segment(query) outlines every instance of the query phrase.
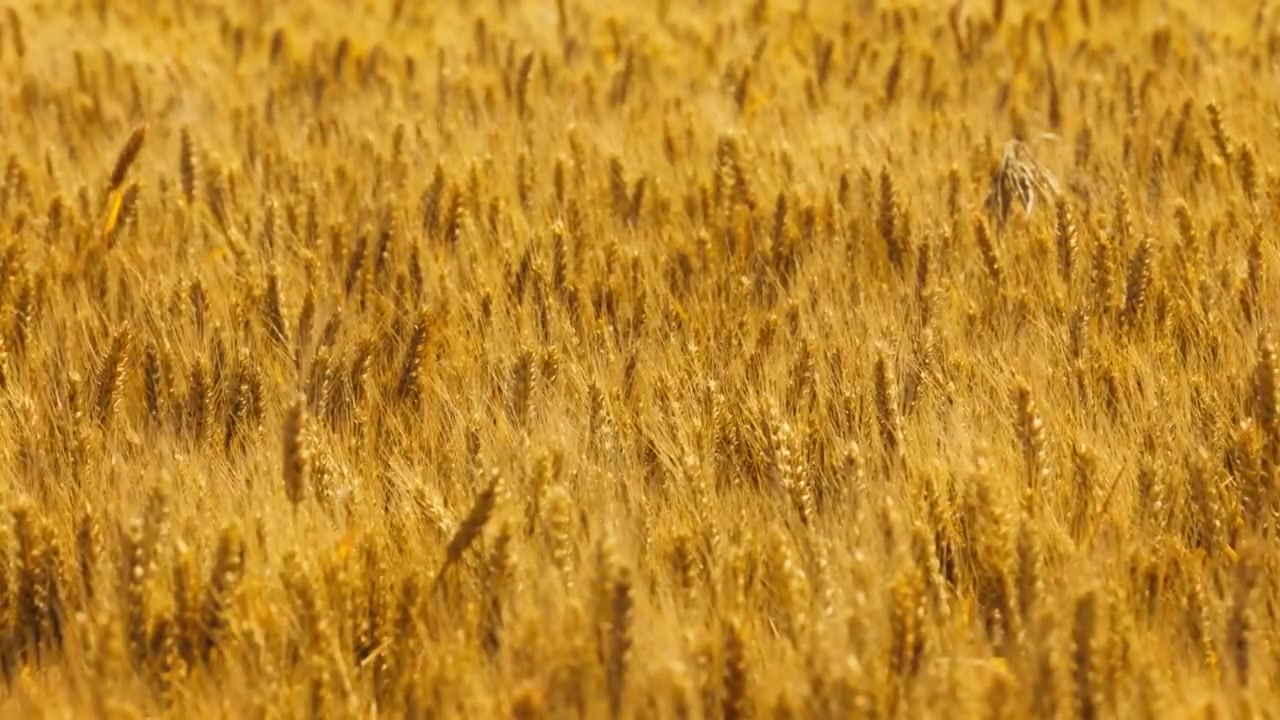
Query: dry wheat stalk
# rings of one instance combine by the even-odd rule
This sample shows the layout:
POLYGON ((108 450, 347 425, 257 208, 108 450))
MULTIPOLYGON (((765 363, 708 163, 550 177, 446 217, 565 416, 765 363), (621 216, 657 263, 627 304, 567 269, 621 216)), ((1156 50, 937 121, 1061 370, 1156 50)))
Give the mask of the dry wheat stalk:
POLYGON ((984 204, 988 212, 997 219, 999 227, 1004 227, 1015 204, 1021 205, 1026 217, 1030 217, 1038 200, 1052 204, 1061 194, 1059 184, 1055 176, 1036 161, 1028 147, 1020 140, 1010 140, 1004 147, 999 165, 992 179, 992 186, 984 204))

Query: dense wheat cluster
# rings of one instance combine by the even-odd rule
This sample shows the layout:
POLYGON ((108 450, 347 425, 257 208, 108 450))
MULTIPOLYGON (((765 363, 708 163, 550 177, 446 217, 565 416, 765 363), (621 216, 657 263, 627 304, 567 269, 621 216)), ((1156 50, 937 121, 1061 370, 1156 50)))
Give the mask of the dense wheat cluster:
POLYGON ((1251 717, 1280 703, 1280 378, 1277 263, 1280 250, 1280 8, 1262 1, 1100 0, 928 2, 771 0, 596 2, 585 0, 182 2, 31 0, 0 14, 0 714, 12 717, 482 718, 1251 717))

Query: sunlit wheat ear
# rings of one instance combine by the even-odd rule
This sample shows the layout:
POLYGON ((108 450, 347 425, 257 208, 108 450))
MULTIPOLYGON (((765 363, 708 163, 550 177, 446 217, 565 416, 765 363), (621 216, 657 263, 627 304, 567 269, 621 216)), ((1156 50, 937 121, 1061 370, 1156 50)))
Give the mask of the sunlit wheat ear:
POLYGON ((458 562, 480 535, 491 518, 497 503, 497 499, 502 487, 502 478, 496 471, 492 471, 489 485, 478 494, 467 516, 452 537, 447 547, 445 560, 435 576, 432 587, 437 587, 447 571, 458 562))
POLYGON ((110 422, 117 409, 128 370, 130 334, 127 326, 117 331, 112 338, 108 352, 104 359, 98 374, 94 411, 95 419, 105 426, 110 422))
POLYGON ((623 712, 629 665, 632 661, 634 610, 634 591, 632 573, 629 567, 622 565, 608 548, 602 551, 602 576, 600 580, 601 608, 600 624, 604 630, 602 644, 605 665, 608 702, 611 717, 619 717, 623 712))
MULTIPOLYGON (((97 576, 98 563, 102 552, 102 534, 94 510, 87 503, 80 514, 76 525, 75 538, 76 555, 80 578, 80 589, 86 603, 92 603, 98 591, 97 576)), ((0 583, 0 588, 6 587, 5 583, 0 583)))
POLYGON ((1066 284, 1070 285, 1076 268, 1078 243, 1076 226, 1071 207, 1065 198, 1058 197, 1055 208, 1056 212, 1055 239, 1057 250, 1059 275, 1066 284))
POLYGON ((1020 377, 1015 380, 1013 395, 1015 411, 1014 424, 1026 467, 1027 479, 1024 496, 1033 515, 1037 515, 1043 500, 1041 495, 1046 488, 1050 471, 1046 436, 1045 423, 1039 411, 1030 387, 1026 381, 1020 377))
POLYGON ((1146 305, 1152 281, 1152 273, 1154 246, 1151 236, 1145 236, 1130 261, 1126 281, 1125 292, 1124 319, 1127 326, 1131 327, 1137 324, 1146 305))
POLYGON ((1215 100, 1206 104, 1205 108, 1212 133, 1213 142, 1223 162, 1229 166, 1233 160, 1231 148, 1231 137, 1227 131, 1221 105, 1215 100))
POLYGON ((131 184, 128 188, 124 187, 130 169, 134 164, 144 144, 149 127, 144 124, 134 129, 119 153, 105 187, 102 199, 100 235, 105 245, 110 246, 113 242, 119 225, 126 220, 136 204, 137 192, 137 184, 131 184))
POLYGON ((1257 359, 1254 367, 1251 390, 1252 412, 1262 430, 1266 445, 1266 459, 1273 466, 1280 462, 1280 362, 1277 358, 1277 351, 1269 331, 1264 331, 1259 336, 1257 343, 1257 359))
POLYGON ((1096 717, 1102 709, 1098 707, 1101 701, 1099 684, 1102 670, 1099 666, 1098 627, 1099 604, 1096 591, 1089 591, 1078 598, 1075 604, 1071 636, 1072 646, 1072 661, 1075 689, 1075 704, 1082 717, 1096 717))
POLYGON ((1015 204, 1020 205, 1028 219, 1032 214, 1038 200, 1052 204, 1060 195, 1060 188, 1056 177, 1036 161, 1028 147, 1019 140, 1011 140, 1005 146, 1000 164, 992 180, 992 187, 986 199, 985 205, 988 211, 998 222, 998 227, 1004 227, 1015 204))
POLYGON ((904 458, 905 452, 903 446, 903 423, 899 403, 899 393, 896 374, 887 352, 882 348, 877 351, 874 369, 874 393, 877 416, 882 441, 886 464, 891 467, 904 458))
POLYGON ((189 207, 195 204, 198 191, 198 168, 195 148, 189 129, 185 127, 180 130, 179 169, 179 179, 183 195, 189 207))
POLYGON ((993 238, 986 222, 980 214, 975 213, 973 220, 974 228, 974 236, 986 271, 997 293, 1004 293, 1006 289, 1006 272, 993 238))
POLYGON ((148 133, 148 126, 144 124, 136 127, 131 133, 118 155, 109 178, 106 189, 108 193, 115 192, 123 185, 129 170, 133 165, 142 148, 148 133))
POLYGON ((724 657, 723 666, 722 715, 726 720, 742 720, 750 716, 750 704, 746 656, 747 640, 744 636, 741 621, 735 618, 729 621, 724 631, 723 650, 724 657))
POLYGON ((311 452, 306 440, 306 397, 298 397, 290 407, 285 417, 283 432, 283 477, 287 497, 296 511, 305 500, 311 461, 311 452))

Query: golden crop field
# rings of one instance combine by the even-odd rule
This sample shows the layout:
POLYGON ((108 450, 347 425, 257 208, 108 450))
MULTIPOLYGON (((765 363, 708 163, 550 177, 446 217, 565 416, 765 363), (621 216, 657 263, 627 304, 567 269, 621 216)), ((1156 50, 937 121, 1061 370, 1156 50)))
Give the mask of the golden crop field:
POLYGON ((0 20, 0 717, 106 718, 1185 718, 1275 717, 1280 704, 1280 277, 1280 6, 1262 1, 590 0, 358 1, 17 0, 0 20))

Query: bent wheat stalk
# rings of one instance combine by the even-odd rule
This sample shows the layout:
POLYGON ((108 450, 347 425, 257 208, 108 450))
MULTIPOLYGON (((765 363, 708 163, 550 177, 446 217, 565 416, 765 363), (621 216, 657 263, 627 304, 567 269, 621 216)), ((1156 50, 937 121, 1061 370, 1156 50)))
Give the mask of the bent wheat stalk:
POLYGON ((986 208, 998 221, 1000 228, 1006 224, 1015 201, 1023 207, 1025 215, 1029 218, 1034 210, 1037 198, 1052 203, 1060 194, 1060 188, 1056 177, 1037 162, 1026 145, 1019 140, 1011 140, 1005 146, 1000 165, 993 178, 992 188, 985 201, 986 208))

